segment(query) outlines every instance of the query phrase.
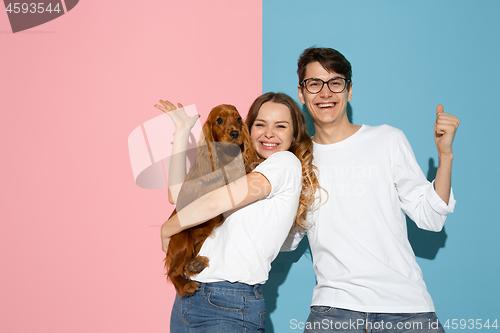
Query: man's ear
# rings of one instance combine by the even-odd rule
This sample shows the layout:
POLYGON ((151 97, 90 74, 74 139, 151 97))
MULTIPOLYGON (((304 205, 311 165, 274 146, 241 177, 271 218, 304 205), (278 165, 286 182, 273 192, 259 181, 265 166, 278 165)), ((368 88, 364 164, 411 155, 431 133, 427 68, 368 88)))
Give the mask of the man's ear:
POLYGON ((352 97, 352 81, 350 84, 348 95, 348 101, 351 101, 352 97))
POLYGON ((298 94, 299 100, 302 104, 306 104, 305 103, 303 92, 301 85, 296 86, 298 87, 298 94))

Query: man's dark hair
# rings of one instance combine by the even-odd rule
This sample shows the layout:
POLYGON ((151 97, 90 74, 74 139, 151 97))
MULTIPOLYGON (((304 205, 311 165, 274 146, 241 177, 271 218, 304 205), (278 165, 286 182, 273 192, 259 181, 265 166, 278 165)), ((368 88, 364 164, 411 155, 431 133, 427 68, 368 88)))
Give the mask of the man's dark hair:
POLYGON ((307 64, 314 62, 319 62, 327 72, 335 72, 344 76, 348 81, 347 90, 350 87, 352 75, 352 70, 350 62, 338 51, 330 48, 321 48, 311 47, 303 51, 303 53, 299 56, 297 73, 299 78, 299 85, 304 80, 307 64))

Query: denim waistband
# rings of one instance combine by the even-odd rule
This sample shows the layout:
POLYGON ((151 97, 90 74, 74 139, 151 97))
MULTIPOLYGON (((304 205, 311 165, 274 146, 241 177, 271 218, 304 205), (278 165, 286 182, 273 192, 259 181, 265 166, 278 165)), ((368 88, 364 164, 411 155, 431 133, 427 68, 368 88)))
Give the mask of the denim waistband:
POLYGON ((258 284, 254 285, 249 285, 244 283, 236 282, 221 281, 219 282, 204 283, 200 282, 200 290, 203 295, 206 291, 213 290, 231 292, 254 294, 258 297, 262 297, 262 285, 258 284))

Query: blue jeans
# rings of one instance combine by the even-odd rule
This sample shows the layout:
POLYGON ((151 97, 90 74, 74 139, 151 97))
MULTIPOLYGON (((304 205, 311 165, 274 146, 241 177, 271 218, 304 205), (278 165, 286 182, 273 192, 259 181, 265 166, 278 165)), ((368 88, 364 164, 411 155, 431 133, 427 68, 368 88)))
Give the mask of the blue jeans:
POLYGON ((170 325, 170 332, 175 333, 215 333, 228 332, 232 333, 245 332, 264 332, 265 328, 265 303, 262 291, 261 285, 257 285, 253 286, 241 283, 233 283, 225 282, 205 283, 200 283, 200 289, 196 291, 193 295, 181 298, 177 295, 172 309, 170 325))
POLYGON ((367 333, 374 333, 387 332, 396 333, 403 332, 407 333, 411 332, 426 333, 441 333, 445 332, 436 315, 434 312, 420 313, 366 313, 324 306, 312 306, 310 315, 305 325, 304 333, 317 333, 344 332, 367 333))

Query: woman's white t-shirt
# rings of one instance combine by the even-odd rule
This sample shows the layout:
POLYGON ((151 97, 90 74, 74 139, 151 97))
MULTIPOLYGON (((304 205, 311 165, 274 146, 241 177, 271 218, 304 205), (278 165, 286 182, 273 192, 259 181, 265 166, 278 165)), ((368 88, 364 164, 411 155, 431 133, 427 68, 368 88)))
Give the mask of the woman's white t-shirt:
POLYGON ((209 257, 209 266, 192 279, 200 282, 215 282, 224 281, 245 283, 250 285, 266 283, 271 266, 271 262, 276 258, 283 243, 287 237, 297 212, 302 184, 302 172, 301 163, 295 155, 288 151, 276 152, 255 168, 253 172, 258 172, 265 176, 270 183, 272 188, 269 195, 232 213, 220 227, 216 228, 210 237, 203 243, 199 255, 209 257))

